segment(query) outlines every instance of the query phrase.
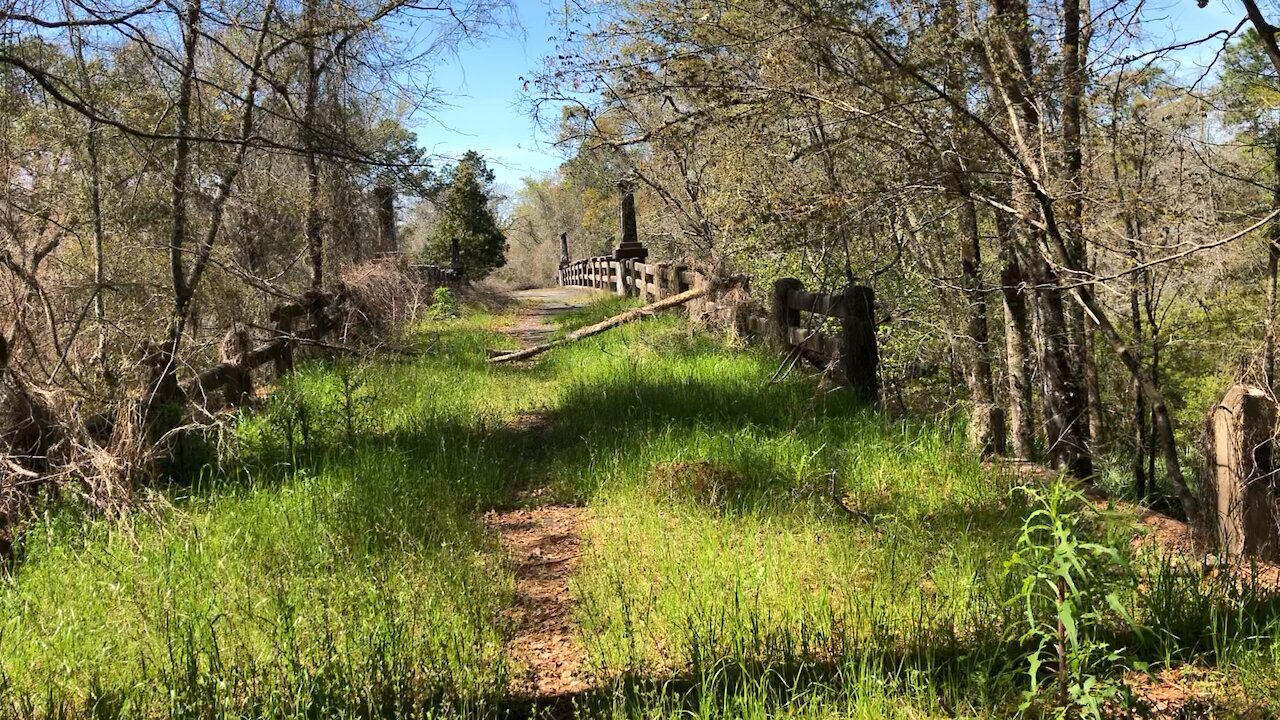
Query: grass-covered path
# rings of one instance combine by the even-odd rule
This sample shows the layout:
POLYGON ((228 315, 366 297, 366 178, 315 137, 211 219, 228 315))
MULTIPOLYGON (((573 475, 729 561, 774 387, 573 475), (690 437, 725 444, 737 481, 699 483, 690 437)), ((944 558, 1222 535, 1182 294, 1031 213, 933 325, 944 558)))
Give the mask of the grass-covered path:
MULTIPOLYGON (((429 320, 415 333, 413 357, 313 365, 300 371, 265 404, 198 448, 213 466, 198 479, 155 492, 124 522, 86 517, 71 506, 50 513, 26 533, 17 573, 0 584, 0 717, 285 718, 512 717, 548 712, 581 717, 832 718, 1017 717, 1038 635, 1029 635, 1018 591, 1040 554, 1018 542, 1024 521, 1038 508, 1011 473, 985 466, 962 446, 963 429, 946 420, 897 419, 865 412, 798 372, 775 382, 776 358, 691 330, 678 315, 664 316, 565 346, 520 366, 490 366, 487 351, 519 345, 511 333, 529 312, 465 309, 461 318, 429 320), (571 683, 551 701, 536 698, 540 669, 516 647, 540 627, 519 614, 535 550, 561 575, 545 579, 561 613, 545 627, 573 646, 571 683), (576 532, 557 540, 511 513, 570 507, 576 532), (532 530, 534 541, 521 551, 515 534, 532 530)), ((1272 603, 1151 560, 1098 563, 1080 586, 1124 610, 1136 631, 1109 606, 1079 621, 1078 675, 1120 692, 1131 673, 1197 678, 1191 699, 1210 703, 1219 716, 1266 716, 1280 697, 1280 634, 1272 603)), ((617 313, 628 301, 608 298, 546 317, 559 333, 617 313)), ((1089 535, 1127 553, 1134 529, 1128 519, 1088 516, 1089 535)))

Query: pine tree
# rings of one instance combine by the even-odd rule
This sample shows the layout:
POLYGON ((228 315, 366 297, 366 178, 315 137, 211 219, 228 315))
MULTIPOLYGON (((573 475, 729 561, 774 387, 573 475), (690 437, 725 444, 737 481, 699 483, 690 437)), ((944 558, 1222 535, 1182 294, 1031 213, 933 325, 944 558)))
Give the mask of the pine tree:
POLYGON ((436 223, 426 243, 425 252, 429 259, 439 264, 449 264, 451 257, 451 244, 453 239, 458 239, 465 276, 469 279, 482 278, 506 262, 506 237, 490 207, 489 187, 493 180, 493 173, 487 167, 479 154, 469 151, 452 171, 447 182, 438 193, 436 223))

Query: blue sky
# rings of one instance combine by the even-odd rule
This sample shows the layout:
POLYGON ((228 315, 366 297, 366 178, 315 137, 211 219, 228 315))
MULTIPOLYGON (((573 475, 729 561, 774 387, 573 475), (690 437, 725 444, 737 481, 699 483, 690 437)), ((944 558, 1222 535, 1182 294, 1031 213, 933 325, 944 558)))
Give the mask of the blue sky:
POLYGON ((472 47, 463 47, 436 69, 432 82, 444 95, 451 106, 414 119, 412 124, 421 145, 430 152, 455 157, 470 149, 476 150, 486 157, 500 184, 517 190, 523 177, 540 175, 555 169, 563 159, 551 145, 553 139, 538 131, 526 110, 518 105, 523 94, 521 78, 536 70, 555 47, 549 39, 556 31, 560 5, 552 0, 515 0, 515 12, 519 27, 502 32, 472 47))
MULTIPOLYGON (((522 91, 520 78, 536 70, 555 48, 549 38, 557 32, 564 0, 515 0, 515 19, 519 27, 460 50, 444 60, 434 73, 433 81, 452 106, 412 119, 420 144, 433 153, 454 157, 471 148, 483 153, 495 171, 498 183, 517 190, 523 177, 541 175, 555 169, 562 159, 519 103, 522 91)), ((1195 0, 1152 0, 1143 7, 1143 31, 1146 36, 1118 54, 1133 53, 1156 46, 1198 39, 1218 30, 1233 28, 1244 13, 1238 0, 1210 0, 1206 9, 1198 8, 1195 0)), ((1221 47, 1220 39, 1175 54, 1179 76, 1196 79, 1221 47)), ((1095 11, 1105 6, 1095 0, 1095 11)))

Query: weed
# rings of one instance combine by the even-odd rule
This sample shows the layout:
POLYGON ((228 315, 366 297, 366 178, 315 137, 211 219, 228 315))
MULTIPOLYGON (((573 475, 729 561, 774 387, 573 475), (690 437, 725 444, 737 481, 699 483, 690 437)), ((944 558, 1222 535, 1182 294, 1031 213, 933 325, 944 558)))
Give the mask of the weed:
POLYGON ((1101 718, 1105 704, 1117 700, 1121 687, 1104 674, 1121 657, 1121 649, 1108 642, 1117 621, 1132 629, 1136 625, 1121 601, 1122 585, 1133 577, 1123 556, 1114 548, 1092 540, 1084 526, 1080 507, 1089 507, 1083 495, 1059 481, 1046 490, 1025 487, 1015 490, 1030 497, 1033 508, 1023 523, 1016 550, 1004 566, 1017 588, 1009 603, 1020 608, 1022 621, 1018 629, 1018 642, 1031 644, 1026 657, 1026 673, 1030 684, 1023 710, 1036 701, 1046 668, 1055 679, 1058 710, 1064 716, 1072 706, 1084 717, 1101 718))
POLYGON ((460 309, 454 293, 446 286, 439 286, 434 289, 429 313, 432 318, 438 320, 453 319, 460 316, 460 309))

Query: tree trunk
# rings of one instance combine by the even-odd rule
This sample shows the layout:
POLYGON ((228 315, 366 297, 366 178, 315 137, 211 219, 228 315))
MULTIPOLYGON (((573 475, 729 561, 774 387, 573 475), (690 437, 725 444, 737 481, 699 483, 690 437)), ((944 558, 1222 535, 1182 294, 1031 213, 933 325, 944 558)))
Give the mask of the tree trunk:
POLYGON ((304 230, 311 272, 311 288, 315 291, 323 290, 324 283, 323 219, 321 209, 321 182, 317 142, 318 106, 321 68, 317 58, 317 46, 320 41, 317 32, 317 0, 307 0, 304 11, 307 40, 303 118, 303 126, 300 133, 304 150, 304 161, 307 178, 306 203, 304 230))
POLYGON ((176 367, 176 360, 190 309, 193 289, 188 285, 184 262, 185 242, 188 234, 187 223, 187 187, 190 171, 190 122, 201 9, 201 0, 187 0, 183 24, 184 54, 179 85, 179 94, 176 102, 175 151, 171 182, 169 253, 171 280, 174 292, 174 304, 168 339, 159 356, 164 362, 154 387, 149 389, 149 394, 153 397, 159 394, 160 388, 171 387, 176 367))
POLYGON ((1015 229, 1007 217, 1001 214, 997 216, 997 229, 1001 238, 1003 266, 1001 273, 1002 302, 1003 306, 1011 433, 1014 453, 1019 459, 1030 459, 1034 457, 1034 415, 1029 354, 1031 344, 1029 330, 1031 321, 1028 312, 1026 278, 1022 268, 1015 229))
POLYGON ((595 335, 624 324, 652 316, 659 311, 679 306, 704 296, 715 290, 721 290, 740 285, 745 281, 741 276, 718 282, 708 281, 699 283, 697 287, 651 304, 625 312, 593 325, 581 328, 561 338, 513 352, 500 353, 489 358, 488 363, 498 364, 531 358, 559 346, 595 335))
MULTIPOLYGON (((1145 401, 1139 382, 1135 377, 1131 382, 1131 390, 1133 398, 1133 427, 1134 447, 1132 465, 1135 497, 1141 500, 1147 496, 1147 476, 1145 472, 1146 450, 1146 419, 1147 413, 1145 401)), ((1137 356, 1140 362, 1143 339, 1143 325, 1140 307, 1139 288, 1136 277, 1130 283, 1130 308, 1132 319, 1132 328, 1133 342, 1137 356)))
POLYGON ((961 203, 959 217, 959 251, 961 262, 961 280, 966 303, 967 331, 967 376, 972 407, 971 423, 978 422, 972 428, 981 428, 981 432, 970 434, 970 444, 985 454, 1002 454, 1006 451, 1005 442, 1004 411, 996 406, 992 370, 986 297, 981 278, 981 240, 978 227, 977 210, 965 177, 957 172, 955 181, 961 203))
POLYGON ((1104 446, 1105 438, 1105 410, 1102 400, 1098 372, 1096 350, 1096 331, 1092 324, 1083 321, 1083 377, 1086 394, 1086 410, 1088 421, 1088 436, 1092 454, 1098 454, 1104 446))
POLYGON ((1067 314, 1063 303, 1059 277, 1046 260, 1036 258, 1031 264, 1037 287, 1036 298, 1040 320, 1041 343, 1040 364, 1042 383, 1047 453, 1052 466, 1081 478, 1092 476, 1092 462, 1086 441, 1087 419, 1084 412, 1083 389, 1070 350, 1067 314))
MULTIPOLYGON (((1264 374, 1268 389, 1274 393, 1276 388, 1275 369, 1277 274, 1280 263, 1280 216, 1270 222, 1268 236, 1268 277, 1266 289, 1266 306, 1264 356, 1264 374)), ((1280 209, 1280 138, 1274 138, 1273 143, 1273 188, 1272 209, 1280 209)))
MULTIPOLYGON (((1071 268, 1085 271, 1089 266, 1083 231, 1084 202, 1083 185, 1083 139, 1084 72, 1087 61, 1087 35, 1082 32, 1082 24, 1088 21, 1082 0, 1063 0, 1062 91, 1062 149, 1066 207, 1064 221, 1065 239, 1071 268)), ((1074 304, 1064 308, 1069 347, 1068 351, 1075 367, 1081 369, 1078 376, 1081 392, 1078 397, 1078 408, 1084 421, 1078 433, 1087 448, 1095 441, 1094 430, 1101 432, 1101 409, 1095 364, 1092 358, 1087 325, 1082 307, 1074 304)))
MULTIPOLYGON (((88 204, 92 229, 93 307, 98 334, 92 360, 106 376, 108 370, 106 355, 107 334, 105 296, 105 234, 101 198, 101 169, 98 152, 101 124, 90 118, 87 122, 86 145, 85 143, 88 204)), ((87 100, 92 99, 92 85, 85 56, 83 39, 79 28, 73 27, 69 29, 69 37, 74 55, 83 97, 87 100)), ((73 14, 68 0, 63 0, 63 8, 68 21, 72 20, 73 14)))

